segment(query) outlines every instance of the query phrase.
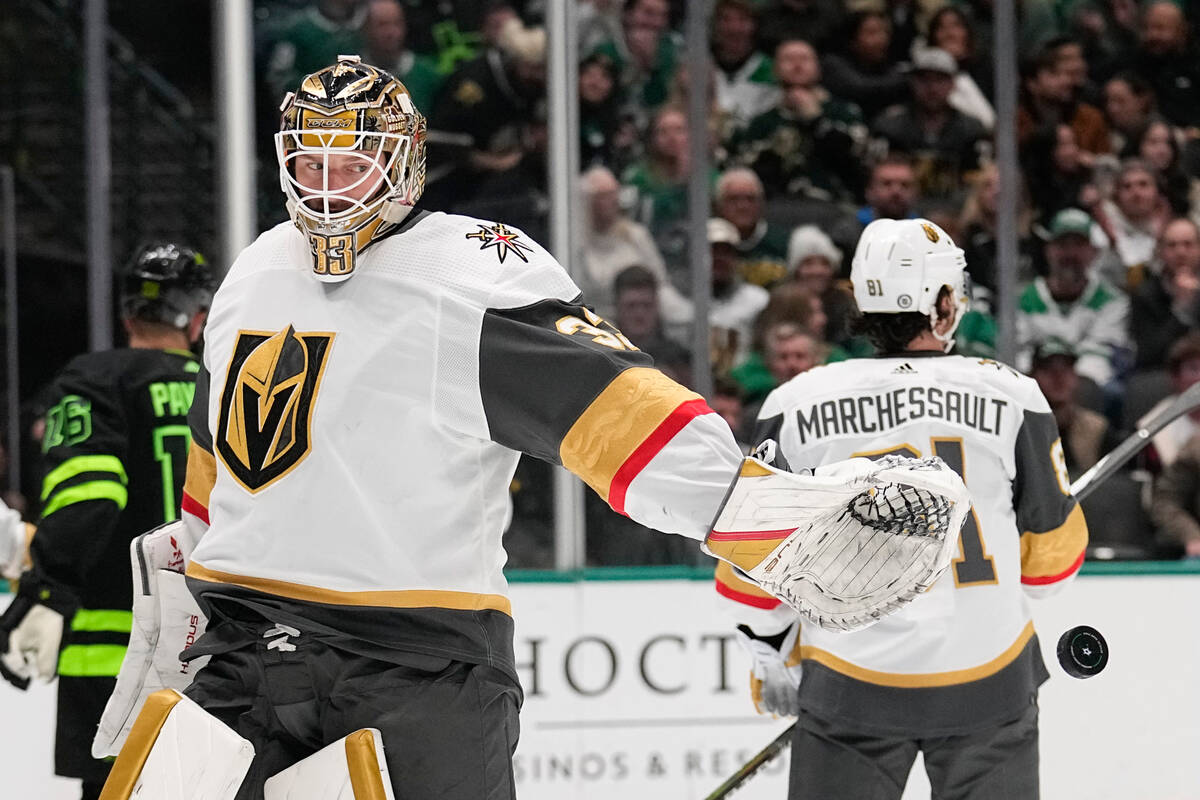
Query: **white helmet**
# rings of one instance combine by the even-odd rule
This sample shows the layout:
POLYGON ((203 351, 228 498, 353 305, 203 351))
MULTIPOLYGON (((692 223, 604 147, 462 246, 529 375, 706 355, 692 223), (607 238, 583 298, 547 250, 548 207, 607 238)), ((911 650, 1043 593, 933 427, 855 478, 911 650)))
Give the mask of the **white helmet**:
POLYGON ((953 343, 953 334, 968 307, 964 253, 938 225, 925 219, 892 220, 882 219, 870 223, 861 235, 852 261, 851 280, 854 296, 862 313, 895 313, 918 312, 930 317, 932 327, 938 322, 937 299, 944 285, 950 288, 957 313, 950 329, 944 334, 935 334, 949 350, 953 343))

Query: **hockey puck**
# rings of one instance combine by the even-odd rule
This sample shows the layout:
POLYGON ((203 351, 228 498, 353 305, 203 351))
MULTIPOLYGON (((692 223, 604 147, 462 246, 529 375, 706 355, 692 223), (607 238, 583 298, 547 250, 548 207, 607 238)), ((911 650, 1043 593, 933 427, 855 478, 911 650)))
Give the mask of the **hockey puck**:
POLYGON ((1062 668, 1073 677, 1082 679, 1091 677, 1101 672, 1107 665, 1109 656, 1107 643, 1101 634, 1095 629, 1089 626, 1077 626, 1063 633, 1057 644, 1057 655, 1062 668))

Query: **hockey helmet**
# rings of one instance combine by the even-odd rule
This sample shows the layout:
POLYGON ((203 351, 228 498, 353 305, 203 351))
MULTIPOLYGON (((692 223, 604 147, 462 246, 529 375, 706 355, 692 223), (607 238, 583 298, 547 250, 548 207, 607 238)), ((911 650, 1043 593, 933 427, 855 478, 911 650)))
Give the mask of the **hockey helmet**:
POLYGON ((140 248, 130 262, 122 277, 121 308, 122 317, 160 323, 186 330, 195 314, 209 307, 212 297, 212 273, 206 259, 195 250, 173 243, 157 243, 140 248))
POLYGON ((401 82, 385 71, 362 63, 357 55, 341 55, 337 63, 304 77, 297 91, 288 93, 281 106, 282 121, 275 138, 280 178, 291 220, 309 241, 314 274, 320 281, 342 282, 353 274, 358 255, 403 220, 422 194, 425 177, 425 121, 401 82))
POLYGON ((854 296, 862 313, 894 313, 917 312, 929 317, 933 327, 938 321, 937 301, 943 287, 949 288, 957 313, 949 331, 935 335, 950 348, 954 331, 968 308, 965 254, 937 224, 925 219, 890 220, 882 219, 870 223, 861 235, 852 261, 851 280, 854 296))

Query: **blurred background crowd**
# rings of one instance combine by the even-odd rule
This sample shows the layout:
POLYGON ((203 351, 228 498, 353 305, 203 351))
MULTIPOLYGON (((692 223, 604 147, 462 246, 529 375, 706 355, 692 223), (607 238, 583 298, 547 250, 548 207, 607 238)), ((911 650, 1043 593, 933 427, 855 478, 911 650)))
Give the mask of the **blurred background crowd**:
MULTIPOLYGON (((705 137, 712 206, 703 210, 711 259, 711 403, 748 445, 762 399, 778 383, 828 362, 871 356, 871 347, 852 332, 855 306, 846 278, 857 235, 872 219, 923 216, 938 222, 966 252, 974 305, 958 332, 955 352, 976 357, 995 356, 997 172, 992 132, 996 122, 991 0, 715 0, 708 32, 712 67, 706 128, 689 130, 683 0, 577 0, 581 227, 573 274, 590 304, 677 380, 694 385, 688 189, 691 138, 705 137)), ((1037 379, 1058 420, 1071 477, 1080 475, 1149 415, 1200 379, 1200 47, 1191 34, 1200 4, 1184 0, 1023 0, 1019 5, 1017 368, 1037 379)), ((423 207, 502 220, 546 244, 549 232, 545 2, 473 0, 258 0, 254 35, 260 229, 286 219, 269 133, 278 125, 278 100, 306 74, 349 52, 400 77, 429 121, 429 172, 423 207)), ((23 453, 0 459, 0 469, 32 486, 40 417, 39 390, 71 355, 86 349, 82 177, 78 9, 64 0, 21 0, 1 20, 0 152, 17 174, 23 453)), ((174 236, 204 249, 214 246, 212 25, 208 3, 110 0, 114 261, 127 256, 148 236, 174 236)), ((1085 504, 1093 535, 1092 559, 1200 558, 1200 416, 1199 412, 1169 425, 1137 460, 1085 504)), ((650 535, 587 493, 587 561, 594 565, 694 564, 699 557, 690 541, 650 535)), ((551 468, 525 458, 512 484, 514 516, 507 540, 513 567, 553 566, 551 468)), ((7 499, 35 513, 36 492, 7 499)))

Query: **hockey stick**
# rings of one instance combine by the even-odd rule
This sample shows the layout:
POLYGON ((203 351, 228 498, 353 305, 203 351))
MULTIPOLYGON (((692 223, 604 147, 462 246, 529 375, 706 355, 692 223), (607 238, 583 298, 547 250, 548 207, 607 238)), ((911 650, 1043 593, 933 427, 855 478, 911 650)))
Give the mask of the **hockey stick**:
POLYGON ((796 723, 792 723, 766 746, 748 761, 735 773, 704 799, 707 800, 721 800, 743 785, 746 781, 790 745, 790 739, 796 723))
MULTIPOLYGON (((1071 485, 1071 493, 1078 500, 1084 499, 1149 444, 1153 436, 1178 418, 1200 407, 1200 382, 1188 388, 1168 406, 1158 413, 1119 445, 1103 457, 1071 485)), ((722 800, 730 795, 790 745, 790 738, 795 727, 792 723, 704 800, 722 800)))

